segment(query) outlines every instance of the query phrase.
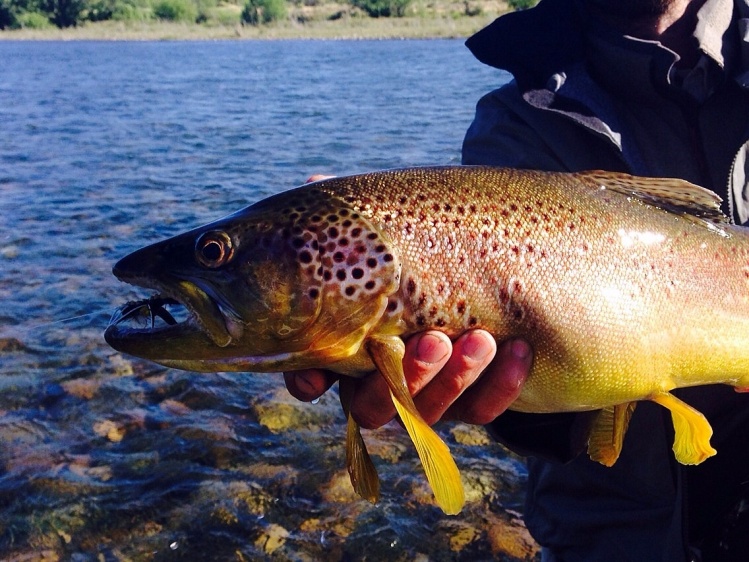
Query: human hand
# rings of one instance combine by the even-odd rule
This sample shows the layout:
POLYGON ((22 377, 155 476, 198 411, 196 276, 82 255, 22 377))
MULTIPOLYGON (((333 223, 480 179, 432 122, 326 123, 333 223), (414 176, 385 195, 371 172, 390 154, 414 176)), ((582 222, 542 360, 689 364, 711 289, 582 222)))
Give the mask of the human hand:
POLYGON ((331 175, 319 174, 314 174, 307 178, 305 183, 310 183, 323 180, 328 179, 335 177, 336 176, 331 175))
MULTIPOLYGON (((440 419, 453 419, 474 424, 487 424, 501 414, 518 397, 532 364, 532 350, 524 340, 510 340, 502 343, 498 350, 494 339, 488 332, 473 329, 462 336, 453 345, 447 336, 437 331, 429 331, 415 335, 406 342, 406 352, 403 362, 409 388, 418 409, 427 423, 432 424, 440 419)), ((394 417, 395 412, 385 380, 375 372, 361 379, 341 377, 340 393, 348 399, 353 417, 363 427, 370 429, 382 426, 394 417)), ((318 370, 304 370, 284 374, 286 385, 290 393, 299 400, 308 401, 318 398, 339 378, 335 374, 318 370)))

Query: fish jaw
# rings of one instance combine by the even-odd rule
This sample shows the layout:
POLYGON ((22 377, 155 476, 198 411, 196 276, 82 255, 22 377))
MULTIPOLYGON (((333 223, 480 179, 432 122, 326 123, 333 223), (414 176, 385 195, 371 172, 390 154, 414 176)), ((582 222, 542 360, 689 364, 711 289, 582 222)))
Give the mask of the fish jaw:
POLYGON ((162 364, 168 364, 171 357, 178 357, 196 367, 195 361, 215 353, 215 348, 225 348, 242 335, 242 325, 233 314, 225 309, 194 281, 172 277, 161 272, 154 265, 156 255, 161 252, 158 244, 138 251, 119 261, 113 269, 114 275, 122 281, 157 292, 157 297, 125 305, 117 310, 104 334, 106 342, 118 351, 149 359, 162 364), (187 317, 179 323, 175 320, 157 324, 154 318, 165 299, 181 304, 187 312, 187 317), (150 325, 136 326, 126 321, 129 315, 147 312, 151 317, 150 325))

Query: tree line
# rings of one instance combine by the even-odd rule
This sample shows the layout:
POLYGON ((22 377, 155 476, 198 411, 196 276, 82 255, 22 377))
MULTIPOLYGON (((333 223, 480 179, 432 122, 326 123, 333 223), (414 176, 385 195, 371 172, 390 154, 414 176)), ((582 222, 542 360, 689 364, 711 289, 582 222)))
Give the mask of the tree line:
MULTIPOLYGON (((138 21, 159 20, 204 23, 209 21, 222 24, 241 23, 251 25, 260 25, 287 18, 288 0, 228 0, 165 0, 0 0, 0 29, 39 28, 53 25, 62 28, 77 26, 89 22, 110 20, 119 21, 138 21)), ((372 17, 397 17, 404 16, 412 0, 349 0, 350 4, 372 17)), ((309 2, 318 0, 291 0, 309 2)))

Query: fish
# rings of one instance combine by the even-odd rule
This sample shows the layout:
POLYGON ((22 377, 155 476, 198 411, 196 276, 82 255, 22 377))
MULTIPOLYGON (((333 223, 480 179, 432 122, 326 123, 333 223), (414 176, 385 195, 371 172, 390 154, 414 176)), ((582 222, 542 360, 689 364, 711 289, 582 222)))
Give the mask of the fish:
MULTIPOLYGON (((741 390, 749 388, 749 230, 730 224, 715 193, 680 179, 638 177, 603 171, 564 173, 477 166, 440 166, 387 170, 321 180, 269 197, 222 219, 136 251, 117 262, 112 273, 122 281, 155 291, 154 296, 119 308, 104 335, 113 349, 170 367, 201 372, 233 371, 272 372, 319 368, 358 378, 377 370, 387 382, 395 408, 418 453, 438 505, 448 514, 459 513, 465 500, 460 473, 447 446, 419 414, 409 393, 403 369, 404 339, 423 330, 440 330, 453 339, 470 329, 487 329, 498 341, 524 337, 534 348, 534 361, 526 384, 509 409, 526 413, 593 412, 587 451, 591 458, 609 467, 617 461, 628 424, 638 401, 652 401, 670 410, 675 430, 673 450, 679 463, 696 464, 717 453, 710 443, 712 429, 704 415, 673 395, 674 388, 723 383, 741 390), (185 312, 179 321, 169 312, 178 302, 185 312), (134 317, 151 319, 134 325, 134 317)), ((345 404, 347 465, 355 491, 374 503, 380 495, 379 480, 357 424, 345 404)))

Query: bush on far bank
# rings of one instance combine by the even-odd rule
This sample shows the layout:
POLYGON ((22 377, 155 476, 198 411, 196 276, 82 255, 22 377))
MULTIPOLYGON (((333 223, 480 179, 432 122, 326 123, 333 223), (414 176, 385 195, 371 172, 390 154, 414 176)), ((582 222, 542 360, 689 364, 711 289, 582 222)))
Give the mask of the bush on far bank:
MULTIPOLYGON (((105 21, 138 22, 154 20, 185 22, 213 25, 226 25, 245 24, 258 26, 288 19, 290 4, 298 12, 300 6, 310 6, 324 4, 326 0, 0 0, 0 29, 37 28, 53 25, 60 27, 69 27, 91 22, 105 21)), ((339 0, 372 17, 401 17, 407 15, 413 0, 339 0)), ((537 0, 508 0, 519 8, 534 4, 537 0)), ((460 15, 469 16, 480 14, 481 10, 470 10, 466 0, 466 10, 460 15)), ((296 16, 298 23, 305 21, 296 16)))
POLYGON ((167 21, 184 22, 195 22, 198 15, 197 5, 189 0, 157 0, 153 7, 153 15, 158 19, 167 21))
POLYGON ((266 24, 286 18, 287 13, 285 0, 247 0, 241 15, 241 22, 252 25, 266 24))

